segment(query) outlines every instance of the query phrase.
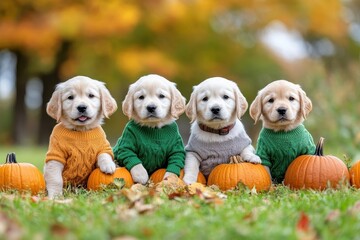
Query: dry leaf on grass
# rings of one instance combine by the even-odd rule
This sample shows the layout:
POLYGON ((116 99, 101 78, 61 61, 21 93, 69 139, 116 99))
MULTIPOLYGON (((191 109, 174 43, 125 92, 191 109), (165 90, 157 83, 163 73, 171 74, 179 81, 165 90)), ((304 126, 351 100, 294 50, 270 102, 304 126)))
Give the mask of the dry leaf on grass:
POLYGON ((348 209, 348 213, 351 215, 354 215, 355 216, 359 214, 360 212, 360 201, 357 201, 353 206, 348 209))
POLYGON ((9 218, 7 214, 3 212, 0 212, 0 236, 4 237, 4 239, 14 240, 21 239, 23 234, 22 231, 21 227, 18 224, 18 223, 13 220, 9 218))
POLYGON ((59 237, 64 237, 70 232, 69 228, 68 228, 62 224, 58 223, 56 223, 51 225, 50 230, 52 234, 53 235, 59 237))
POLYGON ((314 240, 318 239, 316 232, 311 224, 311 222, 309 216, 303 212, 301 212, 300 217, 297 223, 296 228, 296 232, 299 240, 314 240))
POLYGON ((336 221, 339 217, 340 217, 341 213, 339 209, 336 209, 332 211, 328 213, 328 214, 325 219, 326 224, 327 223, 336 221))

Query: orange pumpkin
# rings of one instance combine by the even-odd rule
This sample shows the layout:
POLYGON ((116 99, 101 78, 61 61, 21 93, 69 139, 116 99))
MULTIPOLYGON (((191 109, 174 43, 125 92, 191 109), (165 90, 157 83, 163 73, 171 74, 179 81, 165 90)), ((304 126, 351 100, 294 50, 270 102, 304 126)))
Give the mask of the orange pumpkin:
POLYGON ((102 188, 102 186, 105 186, 110 184, 114 182, 114 179, 119 178, 123 178, 125 182, 125 187, 131 187, 134 183, 130 173, 125 167, 118 167, 120 168, 116 168, 115 172, 112 174, 106 174, 102 172, 101 172, 99 168, 96 168, 90 175, 88 179, 87 186, 88 190, 98 190, 102 188))
POLYGON ((230 159, 230 163, 226 164, 221 164, 215 167, 211 172, 208 178, 208 185, 216 185, 222 190, 228 190, 233 188, 237 186, 240 181, 242 183, 250 189, 255 187, 257 191, 269 190, 271 185, 271 181, 270 176, 265 167, 260 164, 256 164, 245 162, 240 162, 242 161, 240 156, 232 156, 230 159))
POLYGON ((32 164, 28 163, 17 163, 15 153, 9 153, 7 155, 5 164, 0 165, 0 190, 5 190, 14 189, 20 191, 31 191, 32 194, 36 194, 45 190, 45 181, 43 175, 39 170, 39 169, 32 164))
MULTIPOLYGON (((156 170, 150 177, 150 178, 154 183, 158 183, 162 181, 166 172, 166 169, 164 168, 163 168, 156 170)), ((206 184, 206 180, 204 176, 201 172, 199 172, 197 180, 197 182, 204 184, 206 184)), ((184 171, 185 170, 181 169, 179 178, 182 179, 183 179, 184 175, 184 171)))
POLYGON ((350 179, 351 185, 357 188, 360 188, 360 161, 357 161, 350 169, 350 179))
POLYGON ((347 167, 343 161, 338 158, 334 156, 329 155, 323 156, 323 148, 324 138, 320 138, 320 139, 316 147, 315 155, 302 155, 296 158, 289 166, 285 174, 284 184, 288 186, 292 189, 307 189, 322 190, 331 187, 335 188, 342 183, 347 183, 349 180, 349 172, 347 167))

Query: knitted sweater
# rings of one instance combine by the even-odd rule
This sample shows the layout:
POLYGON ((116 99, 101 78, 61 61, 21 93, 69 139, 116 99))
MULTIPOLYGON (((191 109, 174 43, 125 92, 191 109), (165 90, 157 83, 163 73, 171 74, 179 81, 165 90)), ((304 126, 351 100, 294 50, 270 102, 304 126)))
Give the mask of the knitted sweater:
POLYGON ((97 156, 102 153, 109 153, 113 158, 113 155, 110 143, 107 141, 105 133, 100 126, 88 131, 75 131, 65 128, 61 122, 54 127, 50 139, 49 148, 47 153, 45 162, 52 160, 58 161, 65 165, 62 174, 64 182, 64 186, 68 184, 75 186, 86 186, 88 177, 92 171, 96 168, 97 156))
POLYGON ((251 144, 251 140, 243 129, 237 136, 228 140, 219 142, 211 142, 203 141, 195 136, 197 134, 191 134, 188 143, 184 149, 188 152, 192 152, 196 157, 200 163, 199 171, 207 178, 210 173, 217 165, 225 163, 229 163, 230 157, 234 155, 239 155, 245 148, 251 144))
POLYGON ((153 128, 142 126, 131 120, 126 125, 121 137, 118 139, 117 143, 113 148, 115 158, 119 165, 124 166, 130 171, 134 166, 141 163, 150 175, 159 168, 166 168, 166 171, 179 175, 181 170, 184 166, 185 152, 183 142, 178 129, 176 122, 166 125, 161 128, 153 128))
POLYGON ((314 154, 316 149, 312 136, 306 129, 303 124, 296 128, 290 131, 285 132, 281 131, 276 132, 270 129, 263 128, 260 133, 257 143, 256 154, 262 159, 262 164, 269 167, 274 182, 279 183, 283 181, 287 168, 293 160, 297 157, 301 155, 308 154, 314 154))

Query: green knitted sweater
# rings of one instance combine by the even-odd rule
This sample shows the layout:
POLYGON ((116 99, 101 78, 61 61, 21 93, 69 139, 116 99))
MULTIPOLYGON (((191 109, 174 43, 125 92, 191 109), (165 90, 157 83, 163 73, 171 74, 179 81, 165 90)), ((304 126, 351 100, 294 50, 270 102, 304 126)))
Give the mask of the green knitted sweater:
POLYGON ((314 143, 313 139, 311 135, 306 129, 303 124, 290 131, 285 132, 281 131, 276 132, 270 129, 263 128, 260 133, 257 143, 256 154, 262 159, 262 164, 269 167, 274 182, 279 183, 283 181, 287 168, 293 160, 297 157, 301 155, 308 154, 314 154, 316 147, 314 143))
POLYGON ((147 171, 149 175, 160 168, 166 168, 166 171, 179 175, 181 170, 184 166, 185 153, 183 141, 179 133, 178 127, 175 122, 169 125, 164 126, 161 128, 152 128, 140 125, 131 120, 126 125, 122 135, 118 140, 116 145, 113 148, 115 160, 119 163, 120 166, 124 166, 130 171, 132 167, 141 163, 147 171))

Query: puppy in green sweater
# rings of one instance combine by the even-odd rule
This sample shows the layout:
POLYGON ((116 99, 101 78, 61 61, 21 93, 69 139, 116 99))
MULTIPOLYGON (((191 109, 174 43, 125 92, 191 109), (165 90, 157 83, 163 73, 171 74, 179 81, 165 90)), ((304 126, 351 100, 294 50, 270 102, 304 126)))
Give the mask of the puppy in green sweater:
POLYGON ((282 183, 287 169, 291 162, 298 156, 306 154, 313 154, 315 151, 315 145, 311 135, 302 124, 312 109, 312 103, 300 86, 284 80, 278 80, 269 84, 259 91, 257 96, 250 106, 250 116, 255 120, 255 124, 260 119, 263 123, 263 127, 259 135, 256 149, 256 153, 261 159, 262 163, 268 170, 272 177, 273 183, 282 183))
POLYGON ((175 84, 158 75, 153 74, 142 77, 128 88, 129 90, 122 104, 122 108, 125 115, 130 119, 113 149, 115 159, 121 166, 125 166, 130 172, 134 181, 138 183, 145 184, 153 172, 161 168, 166 168, 165 178, 171 175, 175 175, 179 176, 181 170, 184 166, 185 153, 183 141, 179 133, 178 127, 175 121, 185 110, 185 99, 177 89, 175 84))

